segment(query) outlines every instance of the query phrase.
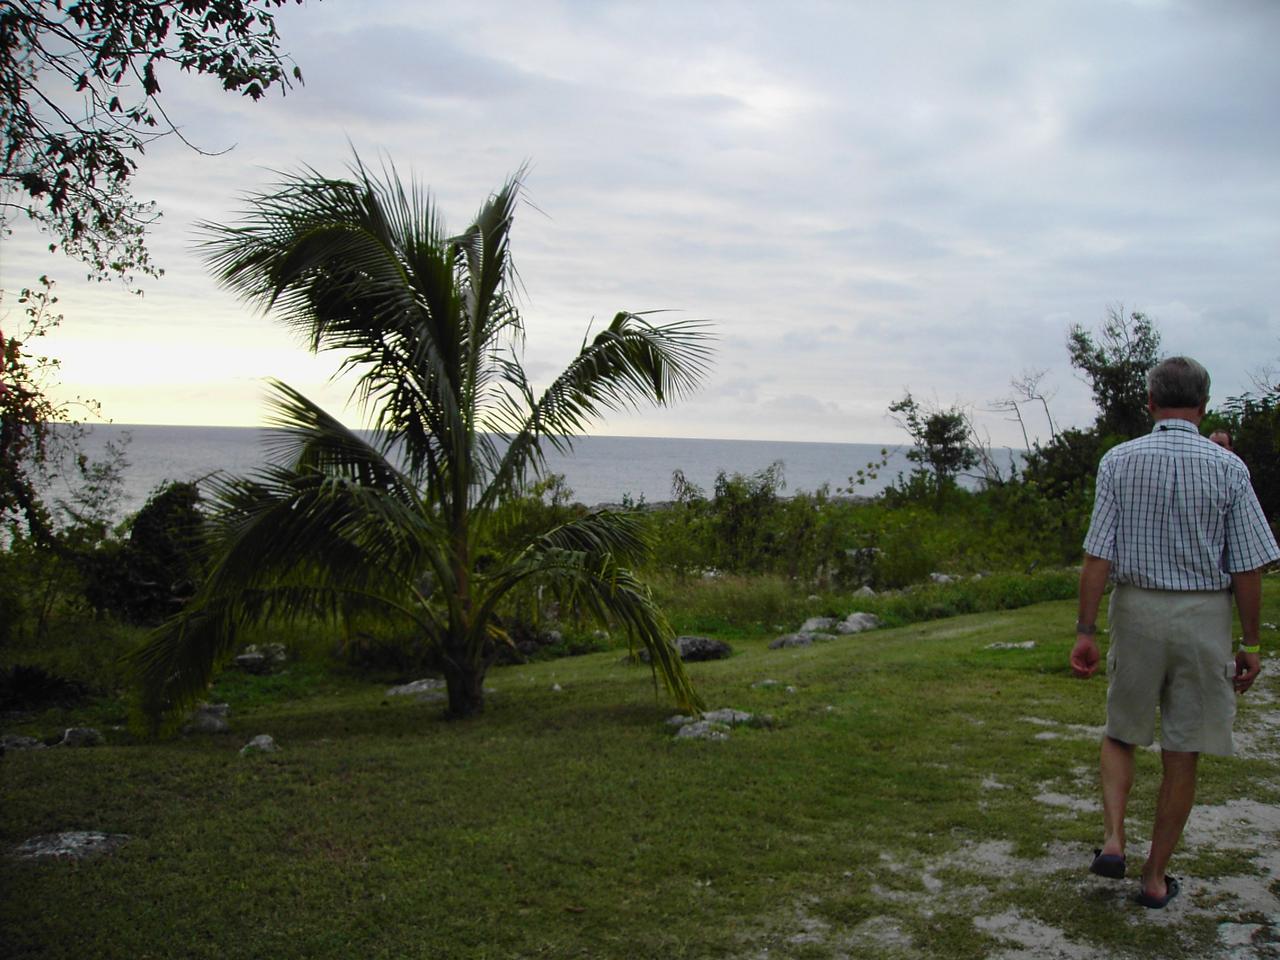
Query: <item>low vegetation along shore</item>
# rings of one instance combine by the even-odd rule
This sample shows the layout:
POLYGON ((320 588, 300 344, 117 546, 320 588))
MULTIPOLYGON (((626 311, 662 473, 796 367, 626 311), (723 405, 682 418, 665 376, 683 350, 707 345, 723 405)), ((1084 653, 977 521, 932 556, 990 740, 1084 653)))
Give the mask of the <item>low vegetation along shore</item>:
MULTIPOLYGON (((123 701, 105 698, 7 717, 5 732, 51 738, 65 726, 96 725, 107 741, 90 749, 12 749, 0 760, 2 820, 0 952, 9 957, 881 957, 1228 956, 1242 944, 1273 950, 1276 938, 1280 733, 1273 716, 1280 687, 1270 669, 1240 705, 1240 758, 1205 761, 1202 791, 1177 867, 1188 893, 1160 915, 1133 906, 1129 884, 1103 881, 1085 871, 1099 828, 1094 769, 1105 686, 1073 679, 1065 669, 1074 605, 1062 600, 879 629, 801 648, 769 649, 773 628, 718 630, 734 649, 730 658, 687 666, 709 706, 753 714, 719 741, 677 739, 644 667, 624 664, 618 650, 494 668, 483 720, 447 723, 437 702, 386 693, 395 675, 333 669, 331 637, 305 631, 286 637, 290 660, 272 675, 224 671, 210 695, 230 705, 230 732, 143 743, 127 732, 123 701), (24 840, 67 830, 126 836, 112 851, 83 860, 23 859, 12 853, 24 840), (272 736, 279 750, 242 755, 244 744, 260 733, 272 736)), ((1280 613, 1280 577, 1268 576, 1264 644, 1274 652, 1280 613)), ((1136 810, 1149 809, 1158 755, 1141 753, 1136 810)), ((798 602, 815 613, 841 613, 847 599, 812 594, 798 602)), ((715 605, 688 618, 713 626, 715 605)), ((1134 822, 1135 845, 1150 824, 1134 822)))

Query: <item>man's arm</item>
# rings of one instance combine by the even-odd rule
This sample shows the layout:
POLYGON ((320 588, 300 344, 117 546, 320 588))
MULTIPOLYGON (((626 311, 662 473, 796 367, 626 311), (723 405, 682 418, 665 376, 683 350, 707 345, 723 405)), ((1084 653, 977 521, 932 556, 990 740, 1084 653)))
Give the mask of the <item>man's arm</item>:
POLYGON ((1071 652, 1069 662, 1073 672, 1077 677, 1088 678, 1095 674, 1100 666, 1100 655, 1095 636, 1097 614, 1108 580, 1110 568, 1110 560, 1085 553, 1080 578, 1076 643, 1071 652))
MULTIPOLYGON (((1261 568, 1250 571, 1231 574, 1233 592, 1243 631, 1242 646, 1256 646, 1259 642, 1262 574, 1261 568)), ((1236 675, 1234 681, 1236 691, 1241 694, 1248 690, 1260 672, 1260 659, 1257 653, 1238 652, 1236 656, 1236 675)))

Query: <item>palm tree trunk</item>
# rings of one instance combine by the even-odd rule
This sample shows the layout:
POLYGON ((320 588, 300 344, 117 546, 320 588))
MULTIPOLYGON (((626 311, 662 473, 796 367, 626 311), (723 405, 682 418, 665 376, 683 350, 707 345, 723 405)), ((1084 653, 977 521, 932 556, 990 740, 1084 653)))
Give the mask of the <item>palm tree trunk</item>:
POLYGON ((483 712, 483 683, 487 665, 483 661, 479 663, 470 662, 464 654, 457 659, 446 657, 443 667, 447 687, 448 701, 448 716, 457 719, 463 719, 476 716, 483 712))

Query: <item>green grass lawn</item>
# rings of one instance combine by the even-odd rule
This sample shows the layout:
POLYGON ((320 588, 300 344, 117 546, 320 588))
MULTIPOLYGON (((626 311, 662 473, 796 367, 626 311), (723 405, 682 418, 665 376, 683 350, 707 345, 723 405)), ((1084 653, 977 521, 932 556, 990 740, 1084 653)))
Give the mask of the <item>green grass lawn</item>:
MULTIPOLYGON (((0 761, 0 848, 36 835, 71 829, 127 834, 133 839, 113 854, 77 863, 0 859, 0 955, 17 958, 479 958, 546 957, 657 958, 1104 956, 1205 957, 1230 933, 1266 939, 1277 908, 1276 822, 1246 822, 1280 797, 1275 769, 1280 733, 1269 721, 1277 691, 1269 674, 1243 702, 1238 727, 1251 734, 1246 757, 1203 762, 1198 833, 1172 864, 1187 892, 1163 914, 1149 913, 1127 900, 1134 884, 1102 881, 1084 871, 1100 832, 1094 771, 1106 680, 1077 681, 1065 669, 1075 604, 1064 601, 872 632, 797 650, 768 651, 766 638, 738 639, 733 659, 689 666, 709 704, 770 715, 772 726, 735 729, 727 742, 677 742, 663 721, 674 712, 654 691, 646 668, 622 665, 616 652, 492 670, 487 713, 473 722, 443 722, 439 706, 385 695, 385 686, 295 663, 286 678, 225 677, 213 693, 233 706, 233 734, 142 743, 115 729, 101 748, 11 752, 0 761), (266 732, 282 746, 277 754, 241 757, 239 747, 266 732), (989 643, 1028 641, 1035 649, 988 650, 989 643)), ((1158 755, 1142 751, 1131 821, 1131 868, 1139 866, 1158 774, 1158 755)), ((3 731, 47 735, 83 716, 108 723, 120 708, 98 704, 79 714, 49 713, 3 731)), ((1271 576, 1264 621, 1280 621, 1280 582, 1271 576)), ((1264 629, 1264 648, 1275 650, 1280 634, 1264 629)))

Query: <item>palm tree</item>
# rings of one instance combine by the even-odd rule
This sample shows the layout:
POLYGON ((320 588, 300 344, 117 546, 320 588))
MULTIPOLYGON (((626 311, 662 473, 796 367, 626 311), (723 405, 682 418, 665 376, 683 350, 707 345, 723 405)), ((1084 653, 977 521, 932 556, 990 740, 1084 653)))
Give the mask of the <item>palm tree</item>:
POLYGON ((524 588, 550 588, 601 621, 613 622, 649 651, 655 670, 682 709, 701 706, 671 643, 671 631, 647 590, 629 570, 647 547, 635 515, 603 509, 576 517, 493 555, 493 527, 542 469, 547 448, 568 451, 574 435, 606 411, 677 399, 697 386, 710 359, 709 334, 698 320, 654 325, 643 315, 620 311, 542 392, 536 392, 519 360, 525 330, 512 294, 515 277, 508 245, 523 169, 485 202, 470 228, 449 237, 428 195, 415 185, 406 188, 391 168, 377 179, 357 159, 350 180, 324 178, 310 170, 287 176, 274 192, 250 197, 251 210, 237 226, 205 225, 207 259, 222 284, 306 335, 311 349, 343 351, 340 373, 356 374, 352 395, 370 419, 372 439, 349 429, 287 384, 273 382, 270 461, 254 476, 220 482, 211 517, 216 557, 206 581, 187 609, 153 633, 132 658, 143 689, 143 709, 155 727, 193 704, 247 625, 280 618, 377 616, 411 630, 434 651, 447 682, 449 715, 465 718, 483 710, 483 678, 504 638, 502 606, 524 588))

